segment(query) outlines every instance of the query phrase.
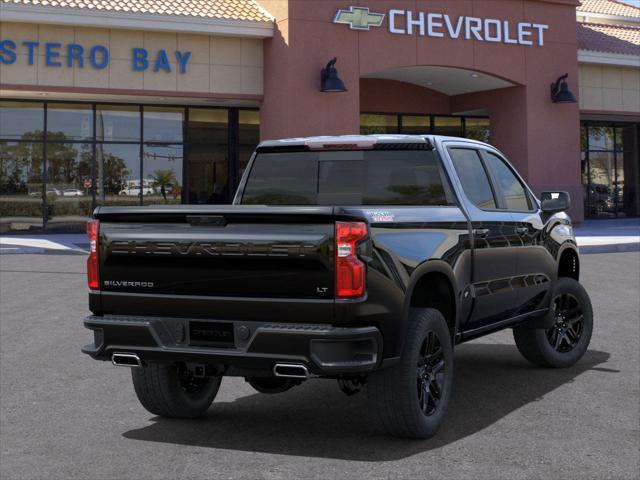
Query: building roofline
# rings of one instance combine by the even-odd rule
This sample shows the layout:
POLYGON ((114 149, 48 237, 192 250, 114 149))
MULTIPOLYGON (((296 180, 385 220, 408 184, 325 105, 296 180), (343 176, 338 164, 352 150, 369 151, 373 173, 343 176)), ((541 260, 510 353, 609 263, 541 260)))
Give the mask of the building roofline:
POLYGON ((192 33, 263 38, 273 37, 274 25, 273 21, 259 21, 211 18, 183 15, 164 15, 141 13, 120 12, 111 10, 106 10, 52 7, 4 3, 0 9, 0 21, 65 25, 74 26, 129 29, 186 33, 192 33))
POLYGON ((578 62, 583 63, 620 66, 640 68, 640 57, 635 55, 623 54, 586 50, 578 50, 578 62))
POLYGON ((607 0, 608 2, 619 5, 622 8, 635 10, 638 12, 638 16, 626 15, 619 15, 601 12, 595 12, 581 9, 582 3, 576 8, 577 15, 591 18, 624 21, 622 22, 640 23, 640 8, 633 5, 621 2, 617 0, 607 0))
POLYGON ((604 20, 608 20, 619 21, 628 24, 640 24, 640 17, 638 18, 627 16, 599 13, 595 13, 584 11, 577 10, 577 17, 586 17, 588 23, 596 23, 590 21, 593 19, 604 20))

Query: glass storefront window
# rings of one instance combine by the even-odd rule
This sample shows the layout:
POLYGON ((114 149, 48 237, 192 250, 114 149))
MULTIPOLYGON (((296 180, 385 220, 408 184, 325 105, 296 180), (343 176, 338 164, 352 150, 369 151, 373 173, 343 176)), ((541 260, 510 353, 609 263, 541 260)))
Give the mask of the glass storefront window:
POLYGON ((590 156, 590 180, 591 214, 598 216, 613 216, 615 213, 615 182, 614 157, 613 153, 601 152, 592 152, 590 156))
POLYGON ((48 105, 47 110, 47 139, 63 141, 68 140, 92 140, 93 136, 93 109, 91 105, 83 104, 61 104, 53 103, 48 105))
POLYGON ((485 117, 443 116, 401 114, 372 114, 364 113, 360 115, 361 127, 361 134, 394 134, 399 133, 413 135, 423 135, 433 133, 437 135, 444 135, 462 137, 488 142, 490 138, 490 119, 485 117))
POLYGON ((434 134, 438 135, 453 136, 462 137, 463 135, 462 118, 458 117, 440 117, 436 116, 434 119, 434 134))
MULTIPOLYGON (((64 143, 56 142, 47 145, 47 181, 48 185, 54 186, 62 191, 68 189, 72 189, 81 191, 83 195, 88 195, 90 187, 93 151, 91 143, 64 143)), ((79 192, 73 192, 76 194, 70 196, 80 196, 79 192)))
POLYGON ((144 107, 143 112, 143 127, 144 133, 143 138, 145 142, 182 143, 183 139, 183 132, 184 108, 158 107, 144 107))
POLYGON ((618 174, 620 206, 619 210, 623 216, 640 216, 640 123, 623 125, 617 129, 620 133, 619 137, 621 142, 620 147, 621 152, 618 155, 618 174))
POLYGON ((225 204, 231 201, 241 174, 259 141, 260 119, 258 110, 246 108, 200 107, 87 103, 47 101, 2 100, 0 105, 0 231, 31 228, 45 228, 49 225, 80 230, 96 205, 133 205, 191 203, 225 204))
POLYGON ((229 187, 229 165, 226 144, 215 144, 207 145, 195 144, 189 146, 188 155, 188 185, 189 191, 187 199, 188 203, 203 204, 211 204, 228 203, 230 194, 229 187))
MULTIPOLYGON (((105 143, 96 145, 96 172, 97 186, 96 199, 99 204, 106 205, 138 205, 142 196, 140 169, 140 144, 113 144, 105 143)), ((142 190, 149 192, 149 185, 144 185, 142 190)))
POLYGON ((255 110, 239 110, 239 148, 238 157, 239 165, 238 182, 242 176, 252 154, 259 142, 260 134, 260 118, 259 111, 255 110))
POLYGON ((361 114, 360 117, 360 129, 362 134, 391 134, 398 133, 399 129, 398 122, 398 115, 361 114))
POLYGON ((640 129, 637 123, 604 124, 600 122, 584 122, 582 126, 582 162, 583 182, 585 193, 585 215, 591 217, 627 217, 640 215, 640 157, 639 153, 640 129))
MULTIPOLYGON (((42 147, 42 143, 28 142, 10 142, 2 141, 0 145, 0 231, 11 230, 27 230, 31 228, 41 228, 43 224, 44 193, 42 147)), ((56 191, 47 187, 46 195, 55 195, 56 191)))
POLYGON ((490 140, 490 122, 489 118, 481 118, 465 117, 465 137, 471 139, 488 143, 490 140))
POLYGON ((18 102, 0 101, 0 140, 25 140, 29 141, 42 139, 44 128, 44 104, 33 102, 18 102))
POLYGON ((92 165, 93 159, 93 146, 89 143, 48 143, 47 148, 47 188, 55 193, 47 195, 48 213, 48 222, 82 222, 91 215, 93 204, 91 188, 92 165))
POLYGON ((614 128, 602 126, 592 126, 589 128, 588 141, 590 150, 614 150, 614 128))
POLYGON ((187 134, 189 143, 211 143, 216 144, 227 143, 228 139, 228 109, 220 108, 211 109, 201 108, 190 108, 188 113, 189 119, 187 130, 187 134))
POLYGON ((581 172, 582 184, 584 188, 584 193, 583 197, 586 203, 586 187, 588 184, 589 174, 589 170, 586 152, 582 150, 581 155, 581 172))
POLYGON ((431 120, 429 116, 402 115, 402 134, 430 134, 431 130, 431 120))
POLYGON ((584 126, 581 126, 580 132, 581 142, 581 152, 584 154, 585 151, 588 150, 588 128, 584 126))
POLYGON ((182 187, 183 153, 183 145, 179 144, 154 146, 145 145, 143 153, 143 204, 177 203, 181 203, 182 187))
MULTIPOLYGON (((625 155, 623 151, 616 154, 616 166, 614 183, 616 199, 616 213, 618 216, 626 214, 625 203, 625 197, 627 197, 630 189, 626 186, 625 177, 625 155)), ((633 182, 633 177, 631 177, 631 182, 633 182)))
POLYGON ((140 141, 141 122, 140 115, 140 110, 138 106, 120 105, 98 105, 96 108, 96 139, 99 141, 140 141))
POLYGON ((186 198, 187 203, 204 204, 210 204, 229 203, 231 194, 229 183, 229 171, 230 167, 229 156, 229 110, 220 108, 211 109, 199 108, 190 108, 189 113, 189 120, 187 128, 188 145, 187 150, 188 191, 186 198))

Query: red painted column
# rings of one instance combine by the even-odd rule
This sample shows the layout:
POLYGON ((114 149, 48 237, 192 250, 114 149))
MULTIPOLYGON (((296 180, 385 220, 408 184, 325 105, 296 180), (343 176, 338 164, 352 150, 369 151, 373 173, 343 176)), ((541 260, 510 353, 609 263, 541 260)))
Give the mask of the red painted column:
POLYGON ((357 34, 341 25, 334 25, 325 14, 316 12, 316 5, 325 2, 290 2, 275 0, 260 2, 270 12, 270 3, 278 19, 278 12, 282 19, 277 21, 274 38, 264 41, 264 62, 265 66, 264 99, 261 108, 261 140, 299 136, 351 134, 359 133, 359 83, 357 34), (320 91, 320 71, 334 56, 338 58, 336 66, 339 75, 349 91, 341 93, 324 93, 320 91), (326 21, 318 21, 318 15, 326 21))
MULTIPOLYGON (((575 221, 582 221, 584 217, 583 206, 583 196, 580 169, 579 109, 577 104, 553 104, 550 98, 550 85, 557 75, 554 65, 542 67, 537 79, 527 85, 452 97, 452 112, 481 109, 488 109, 491 127, 491 144, 501 150, 538 195, 543 191, 556 190, 569 191, 573 204, 571 215, 575 221)), ((577 78, 569 82, 571 91, 577 93, 577 78)), ((566 69, 570 67, 569 62, 562 66, 566 69)))

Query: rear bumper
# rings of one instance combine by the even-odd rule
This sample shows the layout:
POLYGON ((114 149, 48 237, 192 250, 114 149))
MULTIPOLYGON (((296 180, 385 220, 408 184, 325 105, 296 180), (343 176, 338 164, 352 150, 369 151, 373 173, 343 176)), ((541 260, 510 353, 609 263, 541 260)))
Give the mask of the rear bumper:
POLYGON ((225 324, 233 331, 233 339, 225 348, 197 345, 191 338, 190 322, 207 323, 201 320, 191 320, 178 318, 111 316, 90 316, 84 319, 85 327, 94 331, 94 343, 81 348, 83 352, 98 360, 110 360, 113 353, 136 353, 143 362, 187 362, 224 365, 241 376, 243 372, 270 374, 276 363, 303 364, 312 375, 327 376, 362 373, 376 369, 380 365, 382 357, 382 338, 378 328, 370 326, 349 328, 297 323, 236 322, 214 322, 218 325, 225 324))

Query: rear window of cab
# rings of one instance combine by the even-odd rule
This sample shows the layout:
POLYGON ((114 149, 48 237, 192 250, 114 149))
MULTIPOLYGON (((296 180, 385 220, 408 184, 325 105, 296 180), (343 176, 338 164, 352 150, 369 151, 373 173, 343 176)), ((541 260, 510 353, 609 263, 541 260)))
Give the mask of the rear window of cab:
POLYGON ((449 206, 455 204, 446 176, 434 151, 415 150, 375 151, 371 151, 289 152, 259 153, 255 158, 243 192, 241 204, 292 205, 390 205, 449 206))

